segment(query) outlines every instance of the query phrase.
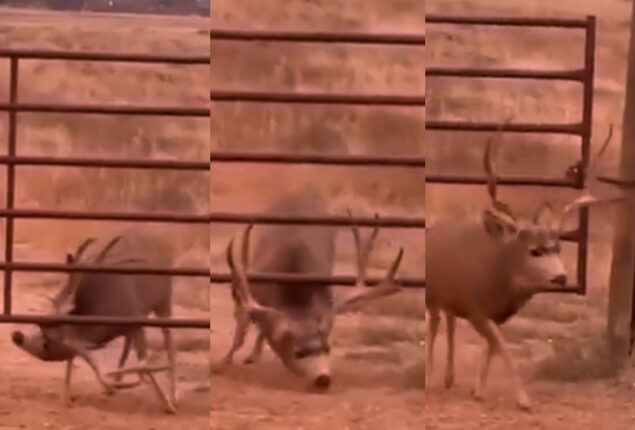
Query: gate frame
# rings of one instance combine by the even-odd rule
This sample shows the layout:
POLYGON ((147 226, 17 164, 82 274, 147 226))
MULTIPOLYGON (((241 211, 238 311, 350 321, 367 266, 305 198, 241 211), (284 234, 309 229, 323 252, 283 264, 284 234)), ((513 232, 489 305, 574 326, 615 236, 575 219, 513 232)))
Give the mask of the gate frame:
POLYGON ((107 220, 205 224, 209 222, 209 214, 187 214, 168 212, 112 212, 23 209, 15 208, 15 193, 16 165, 122 169, 126 168, 194 171, 209 170, 208 162, 164 160, 84 158, 74 157, 17 156, 18 112, 43 113, 71 113, 113 115, 167 116, 186 117, 209 117, 209 107, 189 107, 149 105, 22 103, 18 102, 19 60, 52 60, 130 63, 162 63, 178 65, 210 65, 210 56, 172 56, 135 53, 46 50, 0 49, 0 59, 9 59, 9 102, 0 102, 0 112, 8 112, 8 137, 7 154, 0 157, 0 164, 7 167, 6 208, 0 210, 0 217, 6 218, 5 261, 0 264, 0 269, 4 271, 4 312, 0 316, 0 323, 31 324, 53 323, 117 325, 121 324, 160 327, 210 329, 210 319, 170 318, 139 318, 56 316, 39 314, 12 314, 12 275, 14 271, 63 272, 90 272, 162 275, 166 276, 207 277, 210 273, 209 268, 193 268, 129 267, 83 264, 69 267, 65 264, 17 262, 13 260, 14 230, 14 220, 23 218, 81 220, 107 220))
MULTIPOLYGON (((385 34, 317 32, 267 31, 254 31, 219 29, 211 29, 209 41, 313 43, 333 44, 396 45, 425 46, 425 35, 415 34, 385 34)), ((388 94, 383 95, 324 93, 304 93, 212 90, 210 94, 210 102, 238 102, 380 106, 425 107, 425 95, 415 96, 388 94)), ((210 151, 210 170, 214 162, 236 163, 247 162, 255 163, 304 164, 347 166, 394 166, 416 168, 425 167, 425 156, 358 156, 315 153, 311 154, 216 151, 210 151)), ((354 223, 359 226, 415 228, 425 228, 425 218, 382 216, 377 220, 373 217, 326 216, 322 217, 269 215, 258 213, 245 214, 219 211, 211 211, 211 223, 245 223, 348 226, 354 223)), ((355 278, 351 276, 319 276, 282 273, 251 273, 246 276, 253 281, 274 281, 287 283, 302 284, 307 282, 348 286, 355 285, 355 278)), ((426 285, 423 278, 398 278, 397 282, 408 288, 422 288, 426 285)), ((211 273, 210 283, 226 283, 232 280, 231 274, 211 273)), ((380 278, 368 278, 367 285, 375 285, 380 282, 380 278)))
MULTIPOLYGON (((582 19, 507 17, 473 17, 433 15, 426 15, 426 24, 495 26, 500 27, 508 27, 555 28, 585 30, 584 53, 584 67, 580 69, 566 70, 545 70, 527 69, 426 67, 426 76, 441 77, 512 79, 557 80, 582 83, 583 89, 582 122, 570 124, 559 123, 555 124, 515 123, 502 125, 498 123, 458 121, 426 121, 426 130, 489 132, 497 131, 523 133, 552 133, 574 135, 581 137, 581 159, 569 168, 568 172, 576 175, 575 179, 547 179, 536 177, 517 177, 500 178, 499 184, 513 186, 535 186, 583 189, 586 185, 586 170, 590 157, 592 125, 596 32, 596 16, 589 15, 582 19)), ((578 284, 577 288, 563 288, 549 292, 574 293, 585 296, 587 289, 587 270, 589 223, 589 209, 585 207, 579 211, 579 225, 578 229, 564 233, 561 239, 577 243, 578 247, 576 272, 578 284)), ((441 175, 426 175, 426 183, 484 184, 487 180, 483 177, 465 177, 441 175)))

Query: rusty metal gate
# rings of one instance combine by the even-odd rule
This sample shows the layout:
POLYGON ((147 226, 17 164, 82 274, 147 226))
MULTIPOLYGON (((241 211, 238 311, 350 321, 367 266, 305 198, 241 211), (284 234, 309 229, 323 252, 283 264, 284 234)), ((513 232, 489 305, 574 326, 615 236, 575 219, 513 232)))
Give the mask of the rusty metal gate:
MULTIPOLYGON (((425 96, 304 93, 279 93, 244 91, 223 91, 213 88, 210 95, 211 102, 241 102, 344 105, 367 106, 371 105, 425 107, 425 96)), ((301 32, 265 31, 246 31, 213 29, 210 34, 211 40, 241 42, 274 42, 342 44, 406 45, 425 46, 425 35, 415 35, 301 32)), ((321 165, 356 166, 395 166, 407 168, 425 168, 425 160, 423 156, 366 156, 314 154, 270 153, 257 153, 212 151, 210 155, 210 168, 213 169, 214 163, 273 163, 286 164, 299 163, 321 165)), ((333 216, 325 217, 309 216, 295 217, 259 214, 245 214, 217 211, 211 211, 211 221, 217 223, 294 224, 348 226, 352 223, 348 216, 333 216)), ((308 281, 325 284, 354 285, 356 278, 349 276, 319 277, 315 276, 277 273, 252 273, 247 276, 252 280, 300 283, 308 281)), ((352 222, 362 226, 371 226, 413 228, 425 228, 424 217, 412 217, 408 218, 380 215, 379 222, 372 217, 353 217, 352 222)), ((420 288, 424 286, 424 278, 398 278, 404 287, 420 288)), ((211 283, 225 283, 231 280, 230 274, 211 273, 211 283)), ((378 282, 378 278, 368 278, 368 284, 372 285, 378 282)))
MULTIPOLYGON (((596 20, 594 16, 588 16, 584 19, 551 19, 516 17, 511 18, 495 17, 466 17, 426 15, 426 24, 533 27, 573 29, 585 30, 584 63, 581 68, 572 70, 500 69, 426 67, 426 77, 487 78, 508 79, 559 80, 582 83, 583 105, 581 122, 572 123, 535 124, 529 123, 514 123, 503 126, 502 131, 520 133, 553 133, 579 136, 581 140, 581 160, 574 165, 575 178, 561 178, 547 179, 535 177, 523 177, 501 178, 500 183, 512 186, 523 186, 530 185, 582 189, 585 185, 585 169, 589 163, 592 128, 592 115, 596 20)), ((586 280, 589 212, 587 208, 580 210, 578 230, 564 234, 564 239, 578 244, 577 263, 577 279, 578 285, 574 288, 569 287, 560 291, 585 294, 587 289, 586 280)), ((433 130, 491 132, 500 129, 501 125, 497 123, 446 121, 426 121, 426 129, 433 130)), ((438 175, 426 175, 426 183, 448 183, 478 184, 485 183, 485 177, 469 177, 438 175)))
POLYGON ((199 214, 132 212, 102 212, 26 209, 16 208, 14 202, 17 166, 48 166, 94 168, 200 171, 210 169, 207 161, 178 161, 170 160, 78 158, 17 155, 18 135, 18 112, 111 115, 128 115, 194 117, 209 117, 209 107, 141 106, 127 105, 89 105, 34 103, 20 103, 18 97, 19 60, 52 60, 139 63, 163 63, 177 65, 209 65, 209 56, 161 56, 138 54, 76 52, 68 51, 48 51, 0 49, 0 58, 10 60, 9 101, 0 101, 0 112, 8 112, 8 149, 5 155, 0 156, 0 164, 6 165, 6 208, 0 211, 0 216, 6 219, 5 258, 0 267, 4 272, 4 311, 0 318, 0 323, 32 323, 61 322, 77 324, 135 324, 158 327, 191 328, 209 329, 209 319, 84 317, 14 314, 12 310, 12 272, 17 271, 60 272, 94 272, 169 275, 189 277, 209 277, 209 267, 192 268, 138 267, 79 265, 72 267, 63 264, 18 262, 13 260, 14 224, 17 219, 114 220, 118 221, 204 224, 209 223, 209 214, 199 214))

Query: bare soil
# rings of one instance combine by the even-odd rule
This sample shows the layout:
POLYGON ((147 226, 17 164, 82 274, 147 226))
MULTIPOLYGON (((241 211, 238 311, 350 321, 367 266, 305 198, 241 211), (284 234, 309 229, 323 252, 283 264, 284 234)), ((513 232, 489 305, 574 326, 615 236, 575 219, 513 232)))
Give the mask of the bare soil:
MULTIPOLYGON (((402 430, 420 429, 423 423, 424 407, 423 372, 417 373, 407 370, 423 360, 422 335, 422 324, 398 318, 379 318, 356 313, 344 315, 336 321, 332 349, 333 358, 332 367, 334 382, 329 392, 321 394, 308 392, 304 381, 299 380, 285 370, 277 358, 266 348, 260 363, 246 365, 241 362, 251 349, 254 337, 252 332, 245 345, 235 356, 235 364, 222 375, 211 375, 211 429, 218 430, 249 429, 267 430, 276 428, 313 430, 336 429, 375 430, 391 429, 402 430), (414 329, 414 338, 409 341, 390 340, 395 332, 409 325, 414 329), (360 337, 360 333, 366 333, 364 342, 360 337)), ((225 285, 219 285, 212 295, 212 320, 211 355, 212 363, 217 363, 228 350, 233 333, 230 298, 225 285)))
MULTIPOLYGON (((184 330, 174 330, 173 335, 181 349, 178 353, 178 384, 180 396, 177 415, 166 415, 158 398, 150 385, 146 384, 132 389, 122 390, 111 396, 104 395, 91 370, 82 360, 77 360, 70 389, 75 399, 72 406, 68 408, 62 403, 61 396, 64 380, 65 363, 43 363, 23 353, 11 343, 10 335, 14 329, 29 332, 36 329, 31 326, 13 326, 5 324, 0 326, 0 349, 3 355, 3 361, 0 367, 0 429, 106 429, 111 430, 136 428, 157 430, 177 428, 206 429, 209 422, 209 393, 196 390, 206 382, 209 364, 206 343, 200 339, 201 347, 196 349, 184 347, 207 335, 206 331, 184 330)), ((115 368, 122 346, 122 341, 114 341, 106 350, 94 352, 95 358, 104 371, 115 368)), ((18 292, 17 299, 19 304, 30 303, 29 309, 20 305, 16 312, 27 312, 37 308, 44 309, 43 291, 37 289, 27 292, 18 292)), ((151 348, 161 354, 157 359, 165 361, 165 355, 159 349, 161 339, 159 329, 147 329, 151 348)), ((182 309, 177 309, 177 316, 200 317, 182 309)), ((137 358, 132 354, 127 364, 133 364, 137 358)), ((161 383, 166 386, 165 378, 161 378, 161 383)))

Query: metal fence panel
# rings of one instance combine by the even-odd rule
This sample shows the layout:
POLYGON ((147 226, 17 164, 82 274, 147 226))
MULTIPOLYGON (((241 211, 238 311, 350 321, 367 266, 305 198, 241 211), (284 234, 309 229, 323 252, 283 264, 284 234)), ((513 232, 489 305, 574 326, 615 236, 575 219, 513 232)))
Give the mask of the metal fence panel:
MULTIPOLYGON (((425 107, 425 95, 367 94, 352 94, 278 93, 251 91, 214 90, 210 91, 210 101, 215 102, 248 102, 339 105, 425 107)), ((356 44, 425 46, 425 35, 415 34, 408 35, 388 34, 293 32, 271 31, 252 31, 217 29, 211 29, 210 40, 238 41, 265 41, 270 42, 356 44)), ((229 163, 243 162, 262 163, 331 165, 336 166, 371 166, 421 168, 425 168, 425 156, 365 156, 343 155, 235 152, 221 151, 212 151, 210 155, 210 163, 218 162, 229 163)), ((293 217, 259 214, 242 214, 230 212, 212 211, 211 222, 235 223, 290 224, 348 226, 352 222, 360 226, 371 226, 413 228, 425 228, 425 219, 421 217, 412 217, 380 216, 379 221, 372 217, 352 217, 340 216, 318 217, 313 216, 293 217)), ((249 278, 301 284, 308 280, 319 283, 345 285, 354 285, 354 279, 349 277, 306 277, 280 273, 252 274, 249 278)), ((421 288, 425 287, 425 279, 399 279, 404 287, 421 288)), ((226 283, 232 278, 229 274, 212 274, 210 281, 214 283, 226 283)), ((376 280, 371 279, 368 284, 374 284, 376 280)))
MULTIPOLYGON (((569 29, 583 29, 585 33, 585 59, 583 68, 568 70, 492 69, 431 67, 426 69, 426 77, 533 79, 574 81, 583 84, 583 116, 580 123, 543 124, 523 123, 505 124, 502 131, 522 133, 550 133, 574 135, 581 138, 581 166, 585 167, 589 160, 592 112, 596 21, 594 15, 582 19, 554 19, 515 17, 467 17, 428 15, 425 20, 429 24, 508 26, 525 27, 553 27, 569 29)), ((425 96, 337 94, 275 93, 252 91, 228 91, 212 90, 209 97, 212 102, 243 102, 370 105, 425 107, 425 96)), ((210 32, 210 40, 283 42, 294 43, 351 43, 385 45, 412 45, 425 46, 425 35, 411 35, 266 31, 253 31, 214 29, 210 32)), ((243 162, 288 164, 301 163, 325 165, 425 167, 425 157, 360 157, 339 155, 231 152, 223 151, 211 151, 210 162, 243 162)), ((248 223, 281 223, 335 225, 349 225, 351 221, 345 217, 289 217, 212 211, 211 222, 248 223)), ((578 242, 577 287, 563 291, 580 293, 586 293, 586 269, 588 230, 588 208, 580 211, 578 230, 564 233, 563 239, 578 242)), ((584 188, 584 170, 580 168, 578 177, 573 179, 528 177, 500 178, 501 185, 525 185, 577 188, 584 188)), ((426 121, 426 129, 439 130, 491 132, 501 129, 501 124, 446 121, 426 121)), ((357 223, 367 226, 425 228, 425 219, 381 217, 379 223, 369 218, 356 218, 357 223)), ((453 175, 426 175, 426 183, 467 184, 485 183, 485 178, 453 175)), ((283 274, 253 275, 255 279, 277 280, 281 282, 302 282, 283 274)), ((219 274, 211 276, 211 282, 228 282, 229 274, 219 274)), ((426 280, 414 280, 407 286, 424 287, 426 280)), ((332 278, 329 280, 350 285, 350 280, 332 278)))
POLYGON ((44 60, 155 63, 163 63, 179 65, 209 65, 209 56, 175 56, 102 52, 56 51, 0 49, 0 58, 8 58, 10 63, 9 92, 8 102, 0 102, 0 111, 8 111, 8 149, 6 154, 0 156, 0 164, 7 166, 6 208, 0 210, 0 217, 6 218, 5 260, 0 266, 4 273, 4 313, 0 317, 0 323, 14 323, 23 324, 59 322, 85 324, 130 324, 159 327, 192 328, 209 328, 209 319, 169 319, 53 316, 47 315, 16 315, 12 313, 12 271, 83 272, 96 272, 201 277, 209 277, 210 268, 119 267, 80 265, 73 267, 56 263, 37 263, 17 262, 13 260, 14 224, 16 219, 37 218, 79 220, 107 220, 184 223, 210 223, 210 214, 193 214, 146 212, 120 212, 74 211, 35 209, 21 209, 15 207, 15 192, 16 166, 100 167, 114 169, 153 169, 191 171, 202 171, 210 169, 208 162, 164 160, 136 160, 33 156, 17 156, 17 116, 20 112, 43 113, 75 113, 109 115, 142 115, 188 117, 209 117, 209 107, 109 105, 84 105, 41 103, 20 103, 18 97, 19 60, 44 60))

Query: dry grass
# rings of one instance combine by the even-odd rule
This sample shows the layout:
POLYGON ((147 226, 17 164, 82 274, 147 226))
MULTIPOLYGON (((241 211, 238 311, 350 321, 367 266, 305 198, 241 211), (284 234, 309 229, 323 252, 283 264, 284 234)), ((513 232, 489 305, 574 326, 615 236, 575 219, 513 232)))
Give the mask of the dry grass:
MULTIPOLYGON (((91 115, 45 114, 21 114, 19 118, 18 153, 28 155, 124 158, 156 158, 206 161, 209 147, 209 122, 207 118, 195 119, 160 117, 126 117, 91 115)), ((209 191, 208 172, 181 172, 141 170, 20 167, 18 171, 16 201, 17 207, 107 211, 169 211, 203 213, 209 211, 209 191)), ((207 65, 183 67, 160 65, 23 60, 20 64, 19 98, 22 102, 153 104, 199 107, 206 103, 209 80, 207 65)), ((132 16, 50 13, 2 9, 3 20, 0 26, 0 43, 3 47, 16 48, 131 52, 204 55, 208 53, 208 21, 202 18, 148 17, 141 20, 132 16)), ((16 241, 29 251, 20 257, 26 260, 60 260, 65 251, 73 249, 83 238, 97 230, 104 233, 122 227, 125 223, 46 221, 29 220, 17 222, 16 241)), ((205 267, 208 263, 209 236, 207 226, 169 226, 158 227, 181 257, 176 265, 205 267)), ((177 292, 178 301, 185 305, 209 303, 201 286, 188 279, 182 296, 177 292), (195 298, 185 292, 191 286, 195 298)), ((6 99, 8 92, 8 66, 4 60, 0 72, 0 98, 6 99)), ((6 122, 3 116, 0 125, 0 134, 6 135, 6 122)), ((0 192, 4 192, 4 178, 0 183, 0 192)), ((0 149, 7 148, 3 139, 0 149)))
MULTIPOLYGON (((428 100, 427 113, 429 119, 501 121, 513 113, 517 122, 573 122, 581 119, 581 87, 567 83, 485 79, 456 79, 430 78, 427 83, 428 100)), ((504 68, 562 69, 580 67, 583 63, 583 32, 552 29, 527 29, 447 26, 435 25, 429 28, 426 58, 429 66, 472 66, 504 68)), ((484 15, 577 16, 583 13, 593 13, 598 15, 598 33, 596 63, 596 85, 593 124, 593 145, 595 149, 605 139, 609 123, 621 126, 621 111, 624 95, 623 84, 627 43, 626 25, 629 3, 589 1, 548 3, 535 1, 526 2, 521 6, 487 0, 473 0, 455 4, 445 1, 428 1, 427 12, 484 15)), ((549 135, 517 135, 507 134, 500 152, 499 171, 504 175, 532 175, 561 177, 567 167, 579 159, 578 139, 549 135)), ((487 135, 472 133, 455 133, 428 131, 426 137, 429 144, 426 150, 428 171, 436 173, 479 174, 481 169, 479 161, 487 135)), ((487 195, 470 187, 432 185, 427 187, 427 214, 430 220, 452 213, 458 216, 474 217, 487 195)), ((595 287, 606 282, 611 230, 610 223, 612 208, 594 210, 593 214, 590 282, 595 287)), ((541 198, 548 198, 559 204, 576 193, 565 190, 548 190, 526 187, 520 192, 503 191, 503 197, 525 210, 533 210, 541 198)), ((615 169, 619 138, 615 138, 601 166, 604 171, 615 169)), ((575 254, 571 252, 571 263, 575 254)))
MULTIPOLYGON (((212 147, 242 150, 369 154, 423 154, 423 112, 418 109, 316 106, 269 106, 219 103, 214 105, 212 147), (249 124, 249 127, 236 127, 236 124, 249 124)), ((423 49, 409 48, 385 49, 352 45, 348 46, 311 45, 311 55, 306 55, 306 45, 278 44, 259 44, 256 50, 254 45, 213 42, 214 62, 212 69, 212 87, 262 89, 281 91, 305 91, 420 94, 424 93, 423 49)), ((361 30, 375 30, 386 25, 383 17, 389 13, 392 28, 400 31, 421 30, 423 23, 423 5, 410 1, 379 3, 367 6, 358 0, 335 4, 273 1, 254 24, 252 12, 259 2, 251 0, 237 4, 223 0, 215 3, 213 21, 218 27, 260 26, 270 28, 282 22, 287 29, 299 28, 361 30)), ((295 182, 310 181, 320 178, 320 186, 332 197, 383 205, 402 207, 421 211, 423 203, 423 172, 400 169, 344 168, 294 168, 289 174, 295 182)), ((218 166, 212 171, 212 192, 221 204, 234 193, 239 193, 244 203, 257 197, 258 203, 279 193, 279 179, 277 166, 218 166)))
POLYGON ((615 378, 617 374, 615 365, 604 332, 600 332, 592 336, 586 336, 555 340, 553 344, 554 354, 539 363, 535 370, 535 377, 553 381, 576 382, 598 379, 615 378))

